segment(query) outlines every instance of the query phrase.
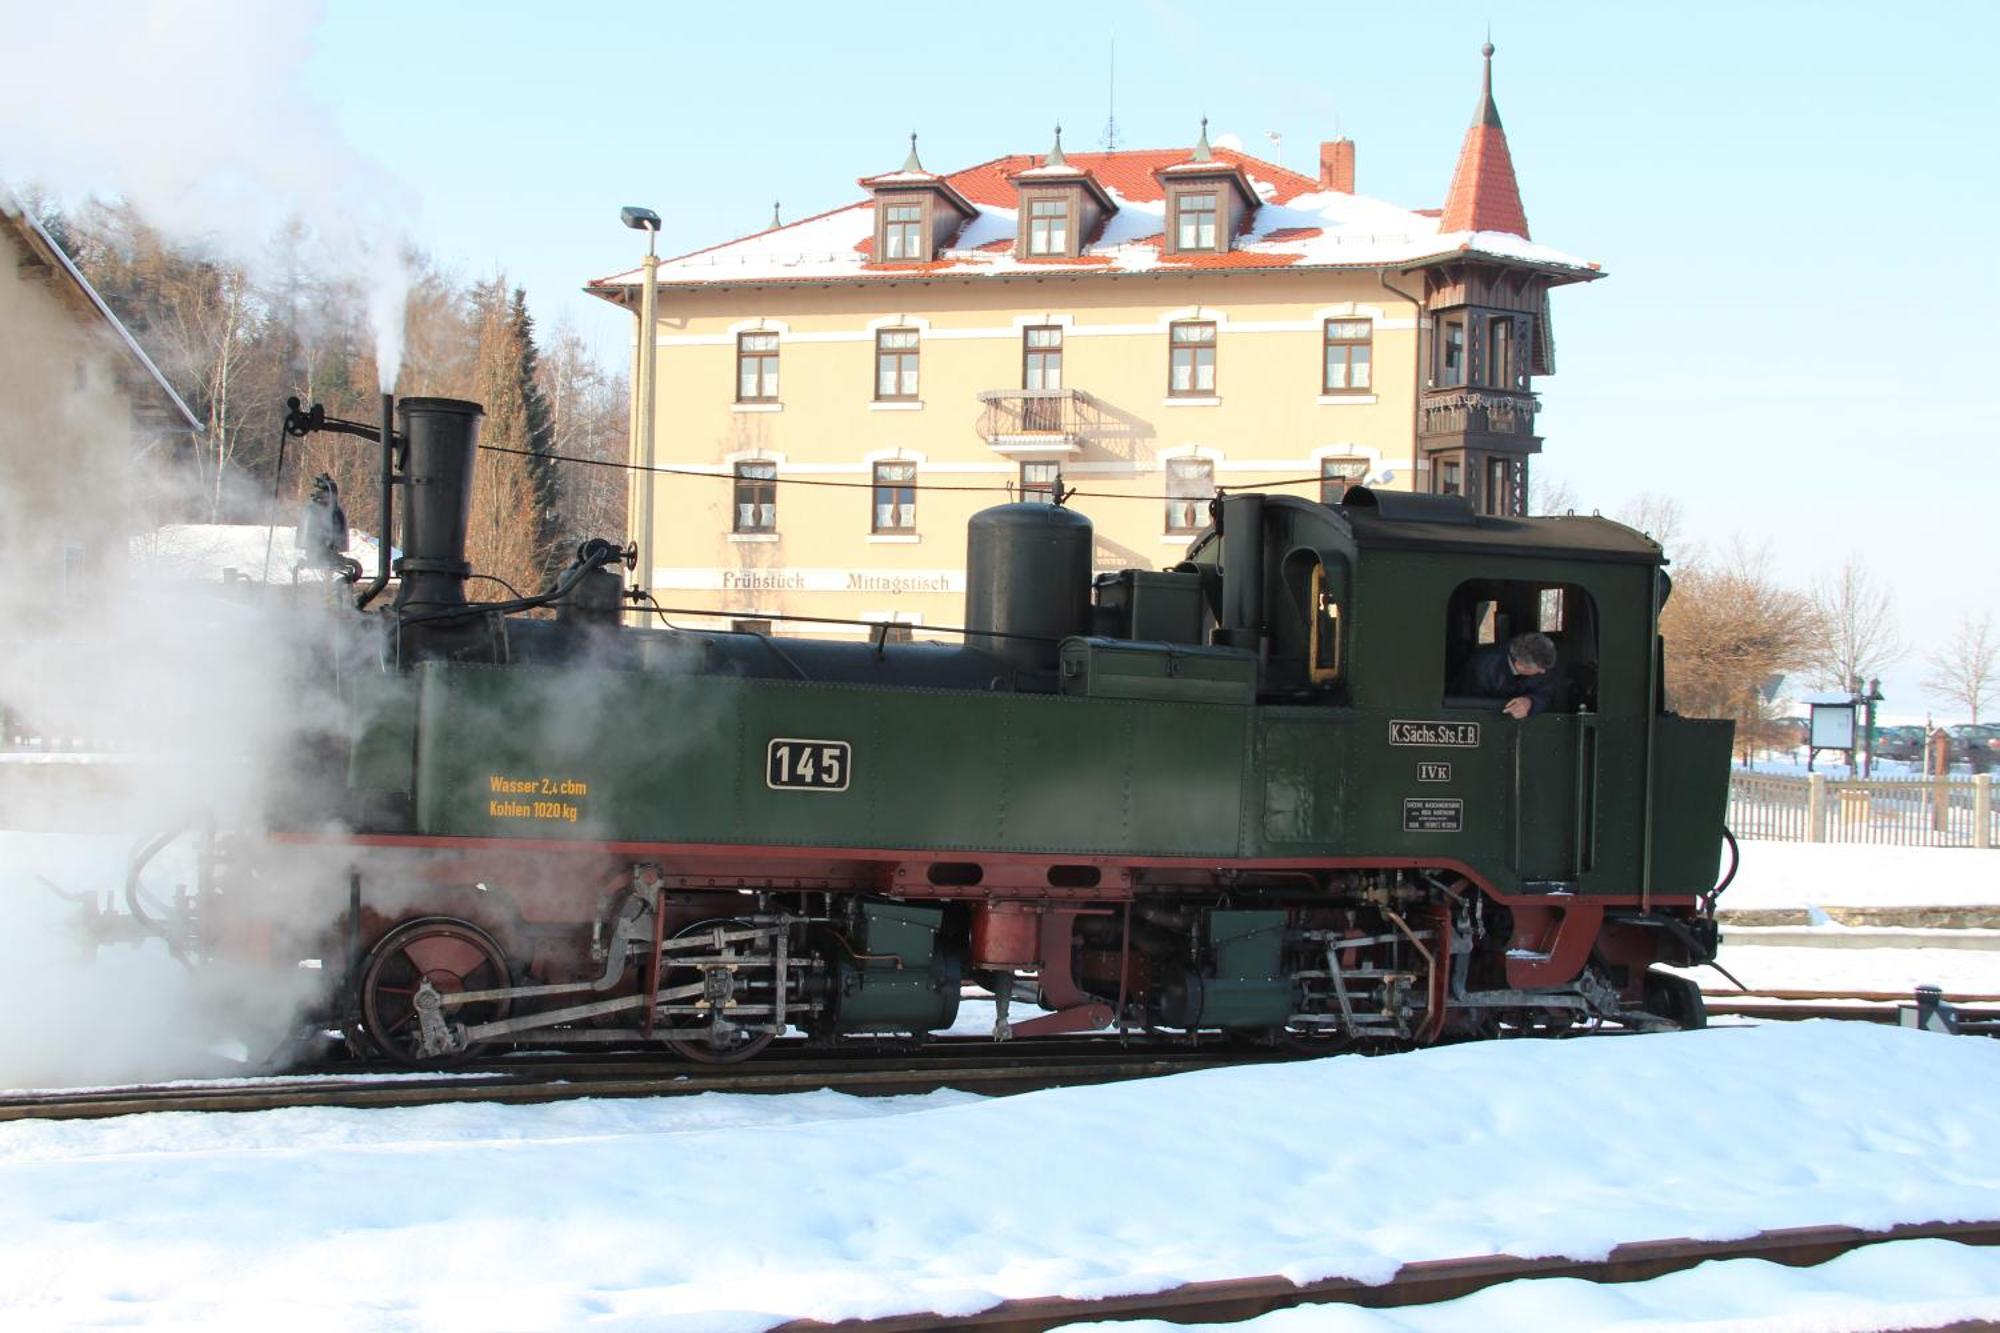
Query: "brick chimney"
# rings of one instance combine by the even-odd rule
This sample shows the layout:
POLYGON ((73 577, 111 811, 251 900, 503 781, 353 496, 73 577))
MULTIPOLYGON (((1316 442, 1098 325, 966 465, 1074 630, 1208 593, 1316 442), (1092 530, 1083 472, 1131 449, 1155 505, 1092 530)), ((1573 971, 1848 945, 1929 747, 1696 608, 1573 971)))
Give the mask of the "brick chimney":
POLYGON ((1344 137, 1331 141, 1323 141, 1320 147, 1320 164, 1319 183, 1321 189, 1352 194, 1355 187, 1355 145, 1352 140, 1344 137))

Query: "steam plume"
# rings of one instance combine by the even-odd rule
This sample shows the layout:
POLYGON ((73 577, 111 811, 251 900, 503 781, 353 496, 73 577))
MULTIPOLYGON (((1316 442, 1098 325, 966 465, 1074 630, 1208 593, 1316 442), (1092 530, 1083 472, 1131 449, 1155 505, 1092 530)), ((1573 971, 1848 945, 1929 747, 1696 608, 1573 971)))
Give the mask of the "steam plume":
POLYGON ((303 220, 321 274, 358 282, 368 291, 384 391, 392 389, 401 362, 403 306, 409 283, 404 223, 414 212, 408 192, 342 142, 330 113, 307 93, 303 70, 324 8, 319 3, 246 6, 233 0, 102 0, 88 5, 39 7, 32 21, 13 24, 0 84, 0 181, 35 181, 60 194, 120 195, 169 236, 255 270, 271 238, 294 217, 303 220))

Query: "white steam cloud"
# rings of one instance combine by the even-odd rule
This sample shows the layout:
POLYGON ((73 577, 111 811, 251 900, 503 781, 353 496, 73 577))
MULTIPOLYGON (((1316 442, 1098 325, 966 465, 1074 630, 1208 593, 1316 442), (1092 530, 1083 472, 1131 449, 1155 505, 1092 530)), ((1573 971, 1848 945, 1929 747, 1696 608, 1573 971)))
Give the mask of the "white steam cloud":
MULTIPOLYGON (((172 956, 199 951, 180 938, 96 950, 51 886, 113 909, 104 921, 131 934, 144 923, 124 910, 124 866, 135 843, 193 823, 255 833, 290 775, 313 762, 301 738, 338 720, 299 685, 301 658, 330 651, 326 636, 301 633, 313 590, 232 598, 215 585, 148 586, 125 561, 167 450, 135 462, 130 406, 116 387, 122 351, 90 333, 52 287, 0 270, 0 568, 0 710, 49 752, 108 747, 119 760, 94 766, 70 753, 0 755, 0 825, 70 829, 76 838, 0 832, 0 964, 16 1000, 0 1019, 0 1087, 214 1072, 216 1031, 203 1019, 222 1011, 247 1056, 286 1032, 321 976, 296 967, 312 946, 274 950, 279 968, 185 967, 172 956)), ((102 0, 16 15, 0 58, 0 182, 122 198, 169 237, 255 271, 280 231, 298 222, 315 273, 365 287, 386 391, 400 369, 408 194, 342 143, 329 112, 307 94, 303 75, 322 10, 318 5, 246 6, 234 0, 102 0)), ((253 881, 262 917, 310 932, 338 914, 322 895, 340 866, 267 873, 253 881)), ((151 864, 140 901, 164 920, 179 889, 195 887, 191 844, 170 845, 151 864)), ((238 893, 252 891, 241 867, 231 867, 238 893)))
POLYGON ((0 66, 0 183, 39 183, 63 195, 97 193, 121 196, 168 235, 254 269, 279 229, 301 219, 317 272, 365 286, 385 393, 393 388, 402 355, 402 313, 408 286, 406 224, 415 209, 411 193, 342 142, 329 110, 312 99, 303 74, 324 9, 319 3, 243 4, 238 0, 93 0, 92 4, 41 6, 12 22, 0 66))

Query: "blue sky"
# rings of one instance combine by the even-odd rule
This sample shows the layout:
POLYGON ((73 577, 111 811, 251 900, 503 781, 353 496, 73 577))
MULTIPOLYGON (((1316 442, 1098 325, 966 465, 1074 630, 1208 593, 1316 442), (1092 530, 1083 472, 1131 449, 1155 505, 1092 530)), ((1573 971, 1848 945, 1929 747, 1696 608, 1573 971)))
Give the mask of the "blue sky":
MULTIPOLYGON (((934 170, 1046 147, 1058 119, 1072 147, 1095 147, 1107 115, 1107 63, 1117 40, 1117 117, 1125 147, 1189 143, 1201 116, 1264 156, 1277 130, 1286 166, 1312 171, 1319 141, 1341 131, 1357 140, 1360 191, 1413 207, 1440 205, 1478 90, 1480 44, 1492 24, 1497 92, 1535 239, 1602 262, 1608 279, 1556 295, 1559 374, 1544 381, 1545 477, 1565 481, 1582 507, 1614 510, 1642 491, 1677 495, 1703 540, 1771 540, 1780 573, 1797 583, 1855 553, 1896 589, 1912 659, 1888 676, 1892 710, 1922 714, 1921 659, 1965 610, 1999 607, 1989 457, 2000 443, 1982 369, 2000 294, 1995 248, 2000 4, 1310 4, 1240 8, 1170 3, 926 8, 883 4, 637 5, 332 0, 322 12, 286 6, 291 30, 243 59, 302 61, 293 105, 320 104, 350 148, 400 179, 416 203, 407 228, 418 243, 469 276, 507 271, 544 322, 571 318, 608 360, 622 357, 630 318, 576 292, 586 279, 631 266, 642 249, 616 219, 623 203, 662 213, 668 254, 762 228, 776 198, 790 219, 856 198, 855 177, 898 165, 913 127, 934 170)), ((236 29, 251 43, 273 25, 245 9, 236 29)), ((148 88, 112 87, 110 97, 152 97, 148 88)))

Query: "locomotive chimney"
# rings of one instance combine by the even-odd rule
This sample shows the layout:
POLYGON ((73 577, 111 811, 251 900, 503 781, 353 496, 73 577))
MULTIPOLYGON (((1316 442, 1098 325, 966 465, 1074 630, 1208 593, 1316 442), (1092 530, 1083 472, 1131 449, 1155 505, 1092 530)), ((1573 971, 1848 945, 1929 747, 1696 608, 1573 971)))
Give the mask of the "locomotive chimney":
POLYGON ((403 516, 402 555, 395 565, 401 579, 396 607, 430 610, 465 604, 464 583, 471 571, 465 553, 477 434, 483 408, 477 403, 443 398, 403 398, 398 404, 407 454, 402 473, 407 486, 403 516))

